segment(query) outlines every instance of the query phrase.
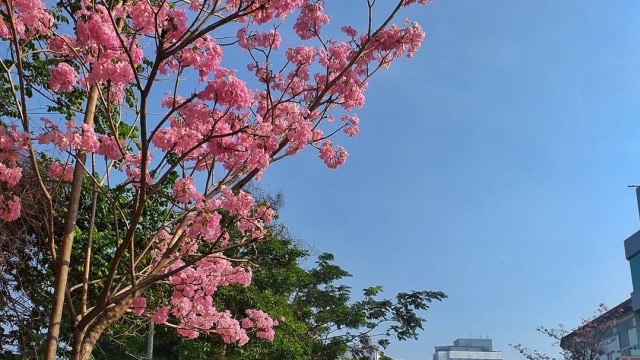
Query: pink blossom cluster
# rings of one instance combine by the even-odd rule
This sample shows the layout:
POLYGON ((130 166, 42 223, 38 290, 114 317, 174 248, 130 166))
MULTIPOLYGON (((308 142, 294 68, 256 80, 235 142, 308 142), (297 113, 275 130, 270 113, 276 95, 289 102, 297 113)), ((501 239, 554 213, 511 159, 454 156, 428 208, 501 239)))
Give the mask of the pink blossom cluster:
POLYGON ((199 75, 199 81, 202 82, 206 80, 210 74, 214 73, 220 69, 220 63, 222 59, 222 49, 212 36, 205 35, 195 40, 190 46, 183 49, 163 62, 158 70, 163 74, 175 73, 182 69, 191 68, 198 71, 199 75))
POLYGON ((174 187, 174 196, 178 196, 181 202, 193 204, 192 210, 185 219, 186 233, 190 240, 184 242, 181 251, 188 254, 199 242, 216 243, 220 246, 226 246, 229 239, 228 233, 220 225, 223 216, 219 214, 220 209, 224 209, 229 217, 235 219, 235 226, 241 235, 249 235, 253 238, 260 238, 264 233, 264 229, 273 219, 275 213, 273 209, 266 205, 255 206, 255 200, 246 192, 240 190, 237 194, 226 188, 219 197, 211 200, 204 199, 195 187, 192 181, 188 176, 185 180, 179 179, 174 187))
MULTIPOLYGON (((132 29, 144 36, 152 36, 158 34, 162 34, 162 41, 167 45, 172 44, 183 35, 187 27, 187 17, 184 9, 176 8, 172 9, 168 3, 164 2, 154 4, 149 1, 135 1, 124 5, 122 12, 128 14, 131 22, 132 29)), ((194 6, 193 1, 190 5, 194 6)), ((197 10, 197 8, 191 10, 197 10)))
POLYGON ((320 157, 325 164, 330 168, 336 168, 340 166, 345 162, 348 155, 346 151, 342 146, 338 146, 337 149, 334 147, 330 140, 326 140, 320 148, 320 157))
MULTIPOLYGON (((253 72, 258 81, 267 85, 270 90, 258 94, 257 112, 259 121, 269 121, 271 126, 270 131, 277 139, 286 139, 288 143, 287 153, 291 155, 298 153, 304 146, 324 140, 324 131, 318 126, 323 119, 329 119, 324 113, 308 110, 314 99, 320 94, 333 99, 347 112, 363 107, 365 100, 364 93, 368 86, 367 80, 371 73, 371 66, 388 67, 393 60, 403 55, 412 58, 424 39, 424 33, 418 24, 406 21, 404 26, 392 25, 377 32, 371 38, 366 34, 358 36, 358 32, 350 26, 344 26, 340 29, 353 39, 349 42, 327 41, 322 46, 316 47, 304 45, 289 48, 284 52, 288 62, 287 70, 276 73, 268 61, 261 63, 257 61, 248 64, 248 69, 253 72), (272 101, 279 96, 298 100, 281 103, 272 101), (320 70, 312 71, 318 65, 322 66, 320 70)), ((319 36, 321 26, 326 25, 330 19, 323 11, 323 3, 319 1, 307 1, 301 7, 301 15, 294 27, 298 36, 303 40, 319 36)), ((346 160, 347 152, 341 147, 335 148, 327 143, 319 148, 321 159, 332 168, 339 166, 346 160)), ((266 42, 259 44, 247 41, 245 34, 249 31, 243 28, 238 34, 239 44, 244 50, 261 49, 268 51, 274 49, 266 42)), ((353 115, 345 115, 350 119, 342 129, 348 136, 355 136, 359 130, 359 119, 353 115)), ((406 1, 401 5, 408 6, 415 3, 426 4, 426 0, 406 1)))
POLYGON ((417 23, 412 23, 404 28, 400 28, 395 24, 381 32, 376 38, 376 50, 383 55, 379 55, 381 63, 386 67, 390 66, 391 61, 401 55, 406 53, 406 57, 413 57, 423 41, 425 36, 424 32, 417 23))
POLYGON ((352 137, 356 135, 359 131, 359 118, 355 115, 352 116, 344 115, 341 118, 342 121, 345 122, 345 126, 343 130, 348 136, 352 137))
MULTIPOLYGON (((248 318, 241 321, 235 319, 228 311, 219 311, 213 305, 213 297, 218 287, 233 284, 249 285, 251 281, 251 268, 242 266, 234 266, 232 262, 218 253, 198 261, 193 266, 187 266, 179 259, 165 270, 169 272, 179 270, 168 279, 175 287, 169 304, 161 304, 150 314, 156 324, 176 320, 180 327, 178 331, 181 335, 192 338, 197 337, 200 332, 213 331, 222 337, 225 342, 234 342, 242 345, 248 341, 246 330, 255 331, 257 336, 267 339, 272 339, 277 322, 261 311, 247 312, 248 318)), ((174 193, 182 202, 192 204, 193 210, 185 221, 185 235, 179 248, 180 254, 192 254, 202 242, 216 242, 221 246, 226 246, 229 236, 220 225, 222 218, 218 211, 224 209, 227 215, 236 220, 236 227, 240 234, 249 234, 254 238, 262 235, 264 226, 272 221, 275 213, 270 206, 262 204, 257 206, 251 195, 243 191, 235 193, 226 187, 218 198, 210 200, 202 198, 197 191, 191 178, 186 177, 175 182, 174 193)), ((173 238, 169 231, 162 229, 157 234, 158 246, 153 252, 157 264, 161 261, 173 238)), ((137 313, 147 304, 137 298, 132 305, 132 310, 137 313)))
POLYGON ((301 40, 308 40, 314 37, 320 37, 321 26, 328 24, 330 20, 330 16, 324 13, 324 9, 323 2, 319 1, 311 2, 313 1, 306 1, 301 7, 299 15, 294 25, 294 30, 301 40))
POLYGON ((13 17, 12 21, 15 27, 16 35, 19 39, 27 39, 35 37, 39 35, 47 35, 51 34, 52 25, 54 21, 52 16, 46 11, 46 7, 42 1, 38 0, 14 0, 10 2, 12 11, 8 11, 7 2, 4 1, 0 2, 0 13, 8 15, 0 17, 0 38, 5 39, 13 38, 10 22, 7 22, 9 14, 13 17))
POLYGON ((12 221, 17 219, 20 217, 21 205, 20 198, 15 195, 2 194, 0 197, 0 219, 7 221, 12 221))
POLYGON ((190 237, 190 241, 185 241, 182 246, 181 251, 188 254, 194 246, 200 242, 209 243, 217 243, 221 246, 226 246, 228 239, 228 234, 222 228, 220 224, 222 217, 218 212, 218 208, 210 202, 206 202, 197 213, 189 215, 185 221, 186 226, 187 224, 186 233, 190 237))
MULTIPOLYGON (((79 79, 79 84, 85 88, 104 83, 110 84, 109 100, 117 103, 121 102, 125 86, 134 82, 135 78, 135 69, 141 62, 143 58, 143 49, 139 46, 137 37, 124 37, 119 35, 115 19, 111 17, 114 13, 119 19, 125 16, 121 8, 110 11, 102 5, 83 1, 81 9, 77 12, 76 37, 66 35, 53 37, 48 42, 49 49, 63 58, 76 59, 85 67, 84 75, 79 79)), ((61 64, 51 70, 51 79, 49 84, 51 91, 69 91, 75 82, 75 70, 69 66, 61 64)))
POLYGON ((239 110, 249 108, 253 103, 253 93, 247 87, 245 82, 237 78, 232 72, 220 67, 216 71, 215 79, 208 82, 204 89, 198 95, 198 99, 205 101, 212 101, 216 104, 228 108, 234 108, 239 110))
POLYGON ((28 134, 18 130, 16 125, 8 127, 0 124, 0 184, 5 190, 0 193, 0 219, 7 221, 12 221, 20 217, 21 204, 20 198, 11 191, 16 186, 22 177, 22 169, 19 164, 20 156, 25 150, 30 142, 28 134))
POLYGON ((75 69, 66 63, 60 63, 55 67, 49 68, 51 76, 49 83, 49 87, 52 91, 56 92, 63 91, 71 91, 76 83, 78 74, 75 69))
MULTIPOLYGON (((121 144, 111 136, 100 134, 96 134, 93 128, 84 124, 78 127, 74 121, 66 121, 64 131, 57 125, 47 118, 41 118, 45 129, 37 136, 38 143, 42 145, 54 145, 56 149, 70 153, 77 150, 98 154, 109 160, 120 160, 123 156, 121 144)), ((56 160, 48 166, 47 173, 50 178, 70 182, 73 178, 73 162, 63 162, 56 160)), ((129 163, 124 162, 124 166, 129 163)))
POLYGON ((310 0, 260 0, 248 2, 241 0, 226 0, 226 6, 223 8, 228 10, 243 8, 244 10, 242 13, 246 15, 240 17, 238 21, 245 22, 254 22, 257 24, 265 24, 277 18, 283 20, 290 14, 310 0))
POLYGON ((10 188, 14 187, 18 183, 22 176, 22 168, 15 166, 10 167, 0 162, 0 181, 3 181, 10 188))
MULTIPOLYGON (((170 281, 175 287, 169 304, 160 305, 150 314, 155 323, 163 323, 175 319, 181 324, 178 333, 189 338, 197 338, 202 331, 212 331, 219 335, 226 343, 237 343, 243 346, 249 339, 245 330, 255 328, 259 337, 273 339, 273 329, 278 323, 261 311, 251 310, 247 311, 247 318, 238 321, 228 310, 222 311, 217 310, 213 304, 213 295, 218 287, 233 284, 248 286, 251 281, 251 268, 233 266, 230 260, 217 256, 211 256, 201 260, 194 266, 186 268, 170 277, 170 281)), ((139 314, 146 310, 146 300, 137 297, 131 305, 133 311, 139 314)), ((182 266, 183 262, 176 262, 171 268, 178 268, 182 266)))
POLYGON ((241 48, 245 50, 252 49, 259 47, 266 48, 271 48, 277 50, 280 46, 282 39, 278 32, 274 30, 270 30, 269 32, 263 32, 249 33, 246 28, 242 28, 237 31, 238 44, 241 48))
POLYGON ((254 102, 254 94, 247 89, 246 84, 229 72, 224 76, 208 82, 203 91, 198 94, 198 99, 183 103, 183 99, 171 96, 164 99, 163 104, 168 107, 179 107, 168 126, 162 129, 153 137, 152 142, 157 148, 166 151, 172 151, 181 156, 185 155, 185 161, 194 163, 199 170, 206 170, 210 164, 221 163, 226 170, 252 168, 265 169, 269 164, 269 154, 277 148, 279 140, 278 133, 273 132, 273 125, 263 121, 249 122, 249 114, 245 109, 233 111, 230 107, 238 109, 251 106, 254 102), (213 108, 209 103, 213 101, 213 108))
POLYGON ((201 200, 202 196, 197 190, 195 186, 193 178, 188 176, 185 176, 175 182, 173 190, 173 195, 175 200, 180 203, 188 203, 192 201, 196 201, 201 200))
POLYGON ((242 319, 242 327, 246 329, 255 329, 257 337, 262 339, 273 340, 275 333, 273 327, 277 326, 278 322, 274 320, 267 314, 260 310, 255 310, 249 309, 246 310, 247 318, 242 319))
POLYGON ((143 170, 141 165, 143 161, 142 153, 138 152, 139 153, 129 153, 125 154, 121 164, 118 169, 126 174, 126 182, 137 187, 141 185, 144 177, 144 184, 149 185, 154 184, 148 167, 151 163, 153 157, 151 154, 147 154, 146 162, 147 168, 146 172, 143 175, 143 170))
POLYGON ((28 134, 19 130, 16 125, 10 126, 6 126, 0 123, 0 162, 4 164, 8 168, 13 168, 18 167, 18 163, 20 158, 20 154, 27 148, 30 143, 30 140, 28 134))
POLYGON ((73 170, 74 168, 72 164, 68 163, 63 164, 58 161, 54 161, 49 167, 47 174, 50 178, 55 179, 59 179, 66 182, 71 182, 73 178, 73 170))
POLYGON ((146 300, 146 298, 142 297, 136 297, 132 302, 131 307, 133 311, 136 315, 141 315, 143 314, 145 310, 147 305, 146 300))
POLYGON ((120 160, 123 156, 122 150, 118 141, 111 136, 102 134, 97 135, 92 127, 84 124, 78 127, 74 121, 67 121, 65 124, 65 130, 63 131, 49 119, 43 117, 41 120, 44 126, 44 131, 37 136, 38 143, 43 145, 48 144, 53 144, 58 149, 62 151, 82 150, 88 152, 94 152, 99 155, 101 155, 110 160, 120 160))

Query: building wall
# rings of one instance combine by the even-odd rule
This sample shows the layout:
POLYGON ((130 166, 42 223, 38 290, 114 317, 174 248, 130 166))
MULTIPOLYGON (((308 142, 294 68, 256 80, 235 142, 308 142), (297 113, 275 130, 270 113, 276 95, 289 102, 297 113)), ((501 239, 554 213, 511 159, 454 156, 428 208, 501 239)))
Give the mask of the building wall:
POLYGON ((492 351, 492 339, 483 339, 463 338, 459 338, 454 341, 453 346, 456 347, 463 347, 476 348, 482 351, 492 351))
MULTIPOLYGON (((606 353, 597 360, 640 360, 640 330, 637 328, 640 323, 640 231, 637 231, 624 241, 625 258, 629 261, 632 280, 632 289, 631 298, 623 302, 610 311, 620 311, 621 313, 613 313, 616 318, 616 322, 613 328, 605 332, 602 338, 606 353)), ((639 215, 640 213, 640 186, 635 188, 639 215)), ((560 345, 566 340, 570 341, 573 332, 562 338, 560 345)))
POLYGON ((623 360, 622 357, 640 356, 640 340, 638 336, 637 324, 639 323, 640 319, 639 315, 631 311, 627 311, 620 318, 612 329, 606 332, 603 338, 603 344, 606 353, 601 356, 599 360, 623 360))
POLYGON ((453 346, 436 346, 434 351, 433 360, 503 360, 503 353, 499 351, 492 351, 492 339, 472 339, 462 338, 454 341, 453 346))
POLYGON ((496 351, 450 351, 448 356, 450 360, 502 360, 503 356, 502 352, 496 351))

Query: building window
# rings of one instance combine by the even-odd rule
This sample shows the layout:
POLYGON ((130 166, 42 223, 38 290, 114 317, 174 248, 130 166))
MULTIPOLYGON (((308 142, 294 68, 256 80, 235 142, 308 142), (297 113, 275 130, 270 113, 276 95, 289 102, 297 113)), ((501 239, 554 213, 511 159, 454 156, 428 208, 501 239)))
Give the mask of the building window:
POLYGON ((634 327, 628 330, 629 343, 629 346, 632 347, 636 345, 638 345, 638 339, 636 327, 634 327))

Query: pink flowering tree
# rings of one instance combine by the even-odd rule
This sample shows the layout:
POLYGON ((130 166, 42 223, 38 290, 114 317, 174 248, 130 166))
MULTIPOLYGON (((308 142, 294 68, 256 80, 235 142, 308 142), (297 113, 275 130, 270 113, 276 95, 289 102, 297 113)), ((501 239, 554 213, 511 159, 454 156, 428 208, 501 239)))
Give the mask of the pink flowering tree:
POLYGON ((413 56, 425 36, 420 26, 407 20, 396 26, 391 20, 406 7, 425 4, 427 0, 395 0, 384 17, 373 17, 375 0, 364 2, 361 30, 346 25, 333 30, 321 0, 62 1, 50 8, 39 0, 0 0, 0 38, 9 55, 2 61, 3 101, 0 107, 0 221, 11 222, 21 218, 21 179, 25 163, 35 175, 29 185, 41 193, 45 211, 41 222, 47 226, 45 250, 53 263, 51 287, 54 291, 44 357, 53 360, 61 345, 70 347, 72 359, 89 359, 93 346, 105 329, 129 312, 176 328, 178 333, 189 338, 202 333, 217 334, 225 343, 245 344, 251 334, 270 340, 278 323, 258 308, 239 315, 213 305, 216 290, 223 285, 251 283, 251 268, 244 260, 227 257, 229 251, 262 240, 275 212, 266 204, 256 202, 244 188, 252 180, 258 181, 271 163, 312 147, 330 169, 344 164, 347 150, 331 141, 334 134, 357 135, 359 122, 355 111, 363 106, 369 77, 401 56, 413 56), (144 295, 155 286, 171 286, 171 298, 148 301, 144 295), (73 333, 69 342, 59 344, 63 312, 73 333), (99 236, 107 227, 113 237, 106 247, 99 236), (84 256, 71 256, 80 248, 84 256))

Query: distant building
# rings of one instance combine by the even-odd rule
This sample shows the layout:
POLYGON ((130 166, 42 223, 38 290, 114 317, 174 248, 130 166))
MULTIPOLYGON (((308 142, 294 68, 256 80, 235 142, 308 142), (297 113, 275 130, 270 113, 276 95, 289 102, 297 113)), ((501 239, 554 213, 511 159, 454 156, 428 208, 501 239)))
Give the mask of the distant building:
POLYGON ((500 351, 494 351, 492 345, 492 339, 482 339, 460 338, 455 340, 452 346, 436 346, 433 360, 503 360, 503 353, 500 351))
MULTIPOLYGON (((633 291, 631 294, 631 298, 619 304, 606 313, 586 324, 589 325, 607 318, 615 318, 614 325, 604 332, 598 335, 598 340, 601 346, 596 352, 595 359, 602 360, 640 360, 640 331, 637 330, 640 323, 640 231, 637 231, 624 241, 625 255, 630 264, 633 291)), ((570 341, 580 329, 578 329, 562 338, 560 345, 564 350, 569 350, 570 341)), ((640 214, 640 187, 636 187, 636 195, 640 214)))
POLYGON ((587 331, 588 336, 580 335, 580 327, 562 338, 560 344, 561 348, 570 352, 576 348, 575 342, 572 342, 573 338, 582 336, 583 340, 578 340, 577 347, 581 354, 580 359, 609 360, 640 360, 639 339, 636 325, 640 320, 640 314, 632 311, 632 300, 628 299, 600 316, 583 325, 595 330, 599 327, 607 330, 601 331, 587 331), (585 342, 585 338, 590 340, 585 342))
MULTIPOLYGON (((626 257, 630 264, 630 268, 632 280, 632 285, 633 291, 631 294, 631 304, 634 312, 638 312, 640 309, 640 229, 624 241, 624 244, 626 257)), ((636 194, 638 205, 638 209, 640 214, 640 187, 636 187, 636 194)))

